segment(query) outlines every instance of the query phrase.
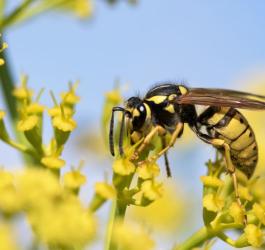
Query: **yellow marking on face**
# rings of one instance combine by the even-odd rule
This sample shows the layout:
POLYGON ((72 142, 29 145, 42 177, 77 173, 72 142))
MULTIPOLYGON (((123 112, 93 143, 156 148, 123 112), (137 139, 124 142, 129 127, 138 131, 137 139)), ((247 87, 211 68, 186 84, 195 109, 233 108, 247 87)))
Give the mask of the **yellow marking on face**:
POLYGON ((250 133, 252 133, 250 129, 247 129, 239 138, 230 144, 230 147, 235 150, 240 150, 246 147, 252 143, 253 141, 254 143, 254 136, 249 137, 250 133))
POLYGON ((210 125, 215 125, 222 119, 223 119, 226 114, 230 108, 226 107, 222 107, 220 111, 216 112, 213 116, 208 119, 207 121, 209 124, 210 125))
POLYGON ((167 96, 161 96, 157 95, 159 96, 154 96, 150 98, 147 99, 147 101, 151 101, 155 103, 156 104, 160 104, 164 101, 166 100, 167 96))
POLYGON ((256 152, 255 148, 257 148, 256 143, 254 142, 242 151, 239 153, 238 157, 241 158, 249 158, 255 155, 256 155, 257 150, 256 152))
POLYGON ((174 105, 172 104, 169 105, 165 108, 163 109, 171 113, 175 113, 174 105))
POLYGON ((230 122, 225 126, 221 128, 216 128, 215 130, 219 133, 231 140, 236 139, 239 135, 243 133, 247 126, 245 123, 241 123, 240 121, 241 115, 237 114, 236 115, 236 116, 232 118, 230 122))
POLYGON ((188 92, 187 88, 183 86, 179 86, 179 89, 182 95, 186 94, 188 92))
POLYGON ((134 109, 133 112, 133 117, 137 117, 140 116, 140 112, 136 109, 134 109))
POLYGON ((177 96, 176 94, 172 94, 168 96, 168 100, 171 101, 175 100, 177 96))

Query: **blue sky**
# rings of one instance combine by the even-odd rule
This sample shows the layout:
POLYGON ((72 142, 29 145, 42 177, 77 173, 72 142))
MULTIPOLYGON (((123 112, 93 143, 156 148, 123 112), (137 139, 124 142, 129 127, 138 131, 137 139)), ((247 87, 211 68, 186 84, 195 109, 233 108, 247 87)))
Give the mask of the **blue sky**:
POLYGON ((100 111, 103 98, 102 94, 112 88, 115 79, 119 78, 122 83, 129 82, 130 86, 128 96, 137 92, 144 93, 153 83, 170 80, 174 81, 183 80, 188 82, 190 86, 217 87, 228 86, 233 87, 233 82, 243 74, 247 74, 256 68, 265 68, 265 36, 264 31, 265 17, 263 12, 265 5, 264 1, 199 1, 141 1, 136 7, 123 3, 110 7, 100 1, 95 2, 95 16, 89 22, 80 22, 62 14, 51 13, 9 31, 7 37, 10 47, 11 58, 17 74, 24 72, 29 73, 32 85, 52 87, 59 90, 63 89, 68 80, 81 79, 80 93, 86 93, 81 105, 82 116, 89 118, 91 116, 96 117, 100 111))
MULTIPOLYGON (((265 70, 265 19, 264 10, 265 4, 264 0, 249 1, 245 0, 203 1, 180 1, 166 0, 162 1, 140 0, 138 5, 134 6, 122 3, 110 7, 101 1, 96 1, 94 17, 90 21, 82 22, 74 19, 69 16, 56 13, 49 13, 20 26, 12 28, 6 35, 6 39, 9 45, 10 58, 14 68, 17 79, 20 73, 27 73, 30 77, 30 85, 37 89, 44 87, 48 90, 52 88, 57 93, 65 89, 69 80, 80 80, 79 93, 82 99, 76 116, 77 120, 98 125, 104 97, 104 93, 113 87, 115 79, 119 78, 122 83, 129 83, 130 87, 125 96, 130 96, 138 92, 144 94, 153 83, 168 81, 186 81, 189 86, 214 87, 222 87, 239 89, 243 88, 238 79, 242 79, 253 72, 265 70)), ((193 165, 188 159, 191 152, 181 151, 170 154, 179 162, 174 174, 179 179, 186 177, 188 185, 186 189, 191 191, 201 186, 197 177, 205 172, 205 168, 194 166, 193 171, 182 167, 193 165), (193 184, 196 177, 196 184, 193 184)), ((193 153, 194 157, 199 159, 196 165, 203 165, 211 149, 205 145, 193 153), (201 158, 202 153, 206 156, 201 158)), ((4 152, 9 150, 4 148, 4 152)))

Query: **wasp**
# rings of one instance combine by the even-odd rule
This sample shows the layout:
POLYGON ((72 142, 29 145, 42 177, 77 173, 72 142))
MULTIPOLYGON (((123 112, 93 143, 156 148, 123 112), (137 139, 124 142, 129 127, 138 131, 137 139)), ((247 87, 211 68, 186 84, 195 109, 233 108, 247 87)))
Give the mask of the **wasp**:
POLYGON ((223 89, 189 88, 181 84, 165 83, 153 87, 147 93, 143 99, 136 97, 132 97, 127 100, 124 107, 114 107, 112 110, 109 138, 111 155, 114 155, 114 141, 113 137, 114 121, 114 113, 118 111, 122 112, 122 119, 119 138, 119 153, 123 156, 123 135, 125 128, 125 121, 127 118, 127 130, 133 145, 142 137, 142 141, 136 149, 132 160, 135 160, 151 141, 156 134, 161 138, 163 145, 162 149, 151 158, 155 160, 164 155, 167 169, 167 173, 170 177, 170 171, 167 156, 167 152, 175 143, 177 139, 182 136, 185 123, 204 142, 213 146, 224 156, 226 169, 232 178, 237 202, 241 207, 241 202, 239 197, 237 179, 235 172, 236 168, 240 170, 246 175, 248 179, 252 176, 258 161, 258 147, 253 130, 246 119, 237 109, 265 110, 265 96, 232 90, 223 89), (171 133, 171 138, 169 142, 165 144, 165 135, 171 133), (198 107, 203 108, 199 110, 198 107))

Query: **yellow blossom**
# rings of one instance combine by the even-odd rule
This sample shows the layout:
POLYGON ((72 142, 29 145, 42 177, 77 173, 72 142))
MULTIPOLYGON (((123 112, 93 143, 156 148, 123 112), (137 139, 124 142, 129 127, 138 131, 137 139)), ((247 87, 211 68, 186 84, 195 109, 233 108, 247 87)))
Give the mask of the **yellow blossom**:
POLYGON ((88 211, 81 204, 79 200, 75 197, 69 196, 62 200, 55 202, 47 204, 36 212, 31 215, 31 222, 33 227, 36 231, 37 235, 41 241, 47 244, 60 246, 60 248, 82 248, 93 239, 95 234, 96 228, 96 221, 88 211))
POLYGON ((9 214, 8 215, 16 213, 20 211, 22 207, 21 206, 20 198, 17 193, 15 186, 10 186, 3 189, 0 189, 0 211, 5 214, 9 214))
POLYGON ((78 171, 76 170, 69 172, 64 175, 63 178, 64 185, 68 188, 75 189, 79 188, 84 184, 86 183, 86 177, 78 171))
POLYGON ((108 102, 112 103, 117 104, 121 103, 123 99, 122 99, 121 95, 120 90, 116 88, 116 89, 113 90, 106 93, 105 95, 107 100, 106 102, 108 102))
POLYGON ((175 182, 171 180, 167 180, 166 185, 165 183, 164 189, 163 196, 159 199, 149 205, 145 207, 137 206, 131 206, 129 210, 129 216, 135 220, 140 221, 145 225, 146 225, 154 230, 158 230, 164 232, 175 232, 177 229, 182 227, 182 223, 186 223, 185 220, 188 214, 186 209, 189 205, 187 199, 181 195, 180 196, 181 187, 176 187, 175 182), (159 210, 159 217, 158 215, 159 210))
POLYGON ((4 118, 6 114, 5 111, 1 110, 0 111, 0 120, 4 120, 2 119, 4 118))
POLYGON ((63 131, 64 132, 69 132, 73 131, 76 127, 77 126, 75 121, 71 118, 70 117, 66 118, 65 118, 61 116, 57 116, 53 118, 52 122, 54 127, 55 127, 59 130, 63 131))
POLYGON ((64 160, 59 158, 55 156, 46 156, 41 159, 41 163, 47 167, 50 168, 54 169, 58 169, 62 168, 65 164, 65 161, 64 160))
POLYGON ((244 221, 244 211, 239 205, 237 202, 233 202, 230 206, 229 209, 229 213, 233 218, 235 223, 237 223, 242 224, 244 221))
POLYGON ((27 208, 38 206, 41 205, 38 203, 42 200, 46 200, 53 199, 61 194, 62 190, 56 177, 48 170, 32 168, 28 168, 27 170, 18 175, 17 180, 18 194, 24 206, 27 208))
POLYGON ((260 247, 263 243, 263 234, 260 228, 253 224, 248 224, 245 228, 244 230, 247 240, 249 244, 255 247, 260 247))
POLYGON ((152 178, 158 176, 160 172, 160 169, 158 165, 154 162, 146 162, 142 164, 137 168, 137 172, 140 178, 144 179, 144 180, 152 178))
POLYGON ((38 103, 32 103, 26 107, 26 110, 27 114, 39 114, 43 113, 43 112, 45 109, 46 108, 42 105, 38 103))
POLYGON ((1 250, 17 250, 18 248, 16 244, 14 243, 16 242, 15 239, 12 234, 12 230, 11 230, 10 226, 2 224, 0 224, 0 234, 1 250))
POLYGON ((240 198, 250 201, 254 198, 252 196, 249 192, 249 188, 245 187, 241 185, 240 184, 238 188, 239 196, 240 198))
POLYGON ((141 186, 141 190, 143 193, 144 197, 151 201, 157 200, 157 199, 162 197, 163 191, 163 187, 162 183, 157 183, 153 181, 149 180, 144 182, 143 182, 141 186))
POLYGON ((213 187, 217 187, 216 188, 220 187, 224 185, 224 182, 218 178, 213 176, 201 176, 200 178, 202 182, 205 186, 213 187))
POLYGON ((135 169, 135 165, 126 158, 118 158, 120 159, 116 159, 113 164, 113 171, 117 174, 124 176, 129 175, 133 173, 134 173, 135 169))
POLYGON ((224 200, 216 195, 215 195, 211 193, 206 195, 203 198, 203 207, 204 207, 209 211, 216 212, 220 211, 223 208, 224 204, 224 200))
POLYGON ((136 250, 143 249, 143 245, 144 246, 144 250, 149 250, 154 249, 155 244, 154 243, 154 242, 150 237, 143 229, 142 227, 134 225, 131 225, 125 224, 121 222, 116 222, 113 230, 114 232, 113 239, 116 245, 119 246, 119 249, 124 250, 136 250))
POLYGON ((2 189, 8 187, 13 186, 13 182, 14 178, 13 174, 3 169, 0 169, 0 189, 2 189))
POLYGON ((35 115, 31 115, 27 117, 26 118, 19 121, 17 125, 17 129, 22 132, 31 130, 38 124, 39 118, 39 117, 35 115))
MULTIPOLYGON (((62 115, 62 111, 60 106, 56 106, 54 107, 49 109, 48 112, 48 113, 51 117, 60 116, 62 115)), ((72 111, 74 110, 66 106, 63 106, 63 110, 66 117, 68 117, 72 116, 74 111, 72 111)))
POLYGON ((97 182, 95 185, 95 192, 99 195, 105 199, 112 199, 116 197, 116 192, 115 188, 111 185, 107 183, 103 182, 97 182))
POLYGON ((24 75, 22 75, 21 80, 21 85, 20 87, 16 87, 13 91, 12 93, 17 99, 22 100, 31 98, 33 95, 33 91, 27 87, 27 83, 28 77, 24 75))
POLYGON ((80 101, 80 97, 75 94, 75 92, 71 91, 67 92, 65 92, 61 93, 61 97, 63 101, 63 103, 71 104, 72 105, 78 103, 80 101))
POLYGON ((264 226, 265 224, 265 211, 264 209, 260 204, 256 203, 253 206, 253 210, 255 215, 264 226))

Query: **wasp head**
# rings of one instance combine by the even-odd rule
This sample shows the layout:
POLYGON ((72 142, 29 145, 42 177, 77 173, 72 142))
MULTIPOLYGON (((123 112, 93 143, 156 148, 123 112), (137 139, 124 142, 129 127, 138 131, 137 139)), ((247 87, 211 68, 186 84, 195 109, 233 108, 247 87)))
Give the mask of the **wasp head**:
POLYGON ((140 131, 144 126, 146 122, 147 118, 147 108, 143 101, 138 97, 132 97, 127 100, 125 104, 125 108, 121 107, 114 107, 112 110, 112 114, 110 124, 109 140, 110 146, 110 151, 113 156, 114 154, 114 140, 113 136, 114 126, 114 114, 117 110, 118 111, 122 112, 122 118, 119 137, 119 149, 120 155, 123 155, 123 138, 125 123, 125 118, 127 118, 127 131, 129 132, 140 131))

